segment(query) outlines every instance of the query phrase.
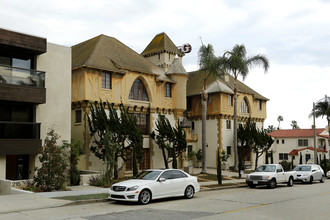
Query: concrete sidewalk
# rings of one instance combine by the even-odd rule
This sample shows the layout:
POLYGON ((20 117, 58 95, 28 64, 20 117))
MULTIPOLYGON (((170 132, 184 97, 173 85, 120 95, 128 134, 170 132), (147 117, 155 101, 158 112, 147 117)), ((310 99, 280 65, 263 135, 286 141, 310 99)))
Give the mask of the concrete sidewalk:
MULTIPOLYGON (((74 186, 68 187, 69 191, 44 192, 40 193, 34 193, 16 189, 12 189, 12 195, 0 196, 0 214, 21 211, 46 208, 63 206, 74 203, 68 200, 54 199, 51 198, 57 197, 74 196, 105 193, 108 193, 108 188, 103 188, 91 186, 82 186, 74 186)), ((221 182, 225 185, 226 184, 244 184, 246 179, 237 179, 238 175, 237 172, 235 173, 227 171, 222 171, 222 175, 228 177, 236 177, 229 180, 224 180, 221 182)), ((200 182, 202 192, 209 185, 216 185, 218 181, 208 181, 206 182, 200 182)), ((193 168, 193 174, 197 174, 201 172, 201 169, 197 168, 193 168)), ((216 174, 216 169, 208 169, 207 172, 211 174, 216 174)), ((227 188, 226 187, 220 186, 215 189, 227 188)), ((243 173, 242 178, 247 177, 243 173)))

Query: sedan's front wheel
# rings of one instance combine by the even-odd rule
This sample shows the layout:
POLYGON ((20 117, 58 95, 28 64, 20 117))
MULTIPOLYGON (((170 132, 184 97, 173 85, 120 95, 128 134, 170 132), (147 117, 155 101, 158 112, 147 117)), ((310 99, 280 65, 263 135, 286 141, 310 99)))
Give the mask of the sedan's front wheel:
POLYGON ((151 192, 148 190, 142 190, 139 195, 139 203, 145 205, 149 203, 151 199, 151 192))
POLYGON ((193 198, 194 194, 194 189, 190 184, 185 190, 185 198, 189 199, 193 198))

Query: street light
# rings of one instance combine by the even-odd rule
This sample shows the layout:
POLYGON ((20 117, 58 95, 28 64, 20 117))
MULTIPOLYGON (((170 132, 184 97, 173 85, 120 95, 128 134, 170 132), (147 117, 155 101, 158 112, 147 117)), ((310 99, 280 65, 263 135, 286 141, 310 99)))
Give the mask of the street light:
MULTIPOLYGON (((327 101, 330 103, 330 101, 328 97, 327 96, 326 94, 325 97, 326 98, 323 98, 316 102, 313 102, 313 124, 312 128, 313 126, 314 140, 314 164, 317 164, 317 158, 316 143, 316 135, 315 120, 315 104, 316 104, 322 101, 322 100, 327 101)), ((328 132, 330 132, 329 129, 330 129, 328 126, 328 132)), ((329 134, 330 136, 330 133, 329 134)))

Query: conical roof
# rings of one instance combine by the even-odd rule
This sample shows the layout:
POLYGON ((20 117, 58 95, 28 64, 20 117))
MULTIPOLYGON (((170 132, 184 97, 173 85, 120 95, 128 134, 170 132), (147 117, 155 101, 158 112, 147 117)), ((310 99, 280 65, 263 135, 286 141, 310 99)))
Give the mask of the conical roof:
POLYGON ((181 52, 167 35, 165 32, 164 32, 155 36, 151 42, 149 44, 144 50, 141 54, 142 56, 147 57, 148 57, 155 54, 159 54, 165 52, 171 53, 172 54, 177 55, 182 57, 185 54, 181 52))
POLYGON ((170 66, 170 67, 166 73, 167 74, 183 74, 187 75, 187 73, 185 69, 182 64, 181 60, 180 59, 176 57, 173 61, 171 65, 170 66))

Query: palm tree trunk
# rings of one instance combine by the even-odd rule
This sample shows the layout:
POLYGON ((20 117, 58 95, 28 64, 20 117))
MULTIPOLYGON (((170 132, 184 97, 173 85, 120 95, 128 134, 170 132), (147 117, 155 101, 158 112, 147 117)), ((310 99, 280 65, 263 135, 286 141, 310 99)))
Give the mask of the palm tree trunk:
POLYGON ((204 79, 203 91, 202 96, 202 169, 201 173, 207 173, 206 166, 206 123, 207 105, 207 101, 206 84, 206 79, 204 79))
POLYGON ((237 75, 235 72, 234 89, 234 153, 234 169, 237 170, 238 170, 238 165, 237 167, 238 162, 238 158, 237 141, 237 75))

